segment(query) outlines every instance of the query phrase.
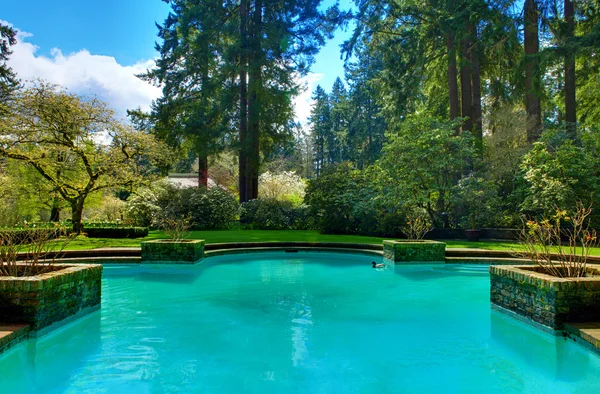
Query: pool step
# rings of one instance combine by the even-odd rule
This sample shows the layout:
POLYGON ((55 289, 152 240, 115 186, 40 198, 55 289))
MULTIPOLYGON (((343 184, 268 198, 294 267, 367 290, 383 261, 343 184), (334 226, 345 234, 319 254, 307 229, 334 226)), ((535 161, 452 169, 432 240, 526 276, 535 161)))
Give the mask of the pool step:
POLYGON ((22 340, 26 339, 31 330, 31 326, 27 324, 16 324, 0 323, 0 353, 4 352, 4 351, 18 343, 22 340))
POLYGON ((591 350, 600 355, 600 322, 585 322, 583 323, 564 323, 564 330, 567 335, 591 350))

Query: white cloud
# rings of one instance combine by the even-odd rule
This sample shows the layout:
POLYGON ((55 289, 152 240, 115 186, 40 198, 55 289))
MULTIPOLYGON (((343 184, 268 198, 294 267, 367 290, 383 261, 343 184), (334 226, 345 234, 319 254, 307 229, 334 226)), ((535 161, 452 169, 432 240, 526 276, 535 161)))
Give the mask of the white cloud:
POLYGON ((304 125, 307 123, 313 103, 313 101, 311 97, 315 88, 318 83, 324 76, 324 74, 310 73, 300 79, 300 85, 304 87, 304 91, 295 98, 294 107, 296 121, 304 125))
POLYGON ((80 94, 94 94, 109 104, 119 116, 126 116, 126 110, 140 107, 144 110, 148 110, 152 100, 161 96, 161 89, 145 82, 134 76, 153 66, 154 60, 140 61, 134 65, 124 66, 118 63, 114 57, 91 54, 88 50, 84 49, 74 53, 65 54, 58 48, 52 49, 50 57, 35 54, 39 48, 27 40, 34 36, 29 33, 19 31, 17 35, 17 44, 11 48, 13 52, 9 59, 8 63, 22 80, 29 80, 39 78, 49 82, 63 86, 73 92, 80 94))
MULTIPOLYGON (((18 31, 17 38, 17 44, 11 48, 13 52, 9 59, 9 64, 23 81, 39 78, 52 83, 60 85, 75 93, 82 94, 94 94, 107 103, 115 110, 118 115, 124 117, 127 109, 132 109, 140 107, 144 110, 148 110, 151 102, 161 96, 161 89, 151 85, 134 76, 155 65, 153 60, 142 60, 133 65, 125 66, 118 63, 114 57, 91 54, 88 50, 82 49, 77 52, 65 54, 58 48, 51 49, 50 57, 36 54, 39 48, 29 40, 35 42, 31 33, 18 31)), ((313 102, 311 97, 317 84, 324 76, 323 74, 311 73, 299 79, 299 84, 305 88, 294 100, 295 120, 305 125, 308 120, 313 102)), ((0 19, 0 23, 8 23, 0 19)))

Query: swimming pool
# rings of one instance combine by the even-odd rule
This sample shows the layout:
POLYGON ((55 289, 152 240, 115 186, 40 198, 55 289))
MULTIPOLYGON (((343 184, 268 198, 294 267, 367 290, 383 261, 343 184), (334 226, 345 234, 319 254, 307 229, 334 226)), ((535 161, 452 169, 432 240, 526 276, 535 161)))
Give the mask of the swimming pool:
POLYGON ((379 270, 369 267, 374 257, 348 254, 280 252, 212 257, 195 266, 105 266, 102 309, 40 338, 24 342, 0 356, 0 393, 78 393, 82 392, 131 393, 211 392, 226 393, 248 392, 357 393, 600 393, 600 357, 563 338, 556 338, 490 310, 488 267, 460 265, 416 265, 379 270))

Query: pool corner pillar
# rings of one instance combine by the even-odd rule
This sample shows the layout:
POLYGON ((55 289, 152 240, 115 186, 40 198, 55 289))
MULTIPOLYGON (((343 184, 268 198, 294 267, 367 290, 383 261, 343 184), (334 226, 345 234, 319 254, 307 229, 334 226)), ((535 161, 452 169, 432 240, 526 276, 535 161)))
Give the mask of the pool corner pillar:
POLYGON ((427 240, 383 240, 384 255, 384 259, 392 264, 397 265, 412 263, 436 263, 441 264, 445 263, 445 252, 446 244, 443 242, 427 240))

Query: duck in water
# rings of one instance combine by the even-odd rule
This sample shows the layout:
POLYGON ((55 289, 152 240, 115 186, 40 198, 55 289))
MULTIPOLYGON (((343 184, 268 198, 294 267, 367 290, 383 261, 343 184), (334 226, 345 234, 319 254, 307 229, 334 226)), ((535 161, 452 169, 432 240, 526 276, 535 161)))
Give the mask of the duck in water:
POLYGON ((374 261, 372 263, 372 268, 385 268, 385 264, 383 263, 379 263, 379 264, 374 261))

